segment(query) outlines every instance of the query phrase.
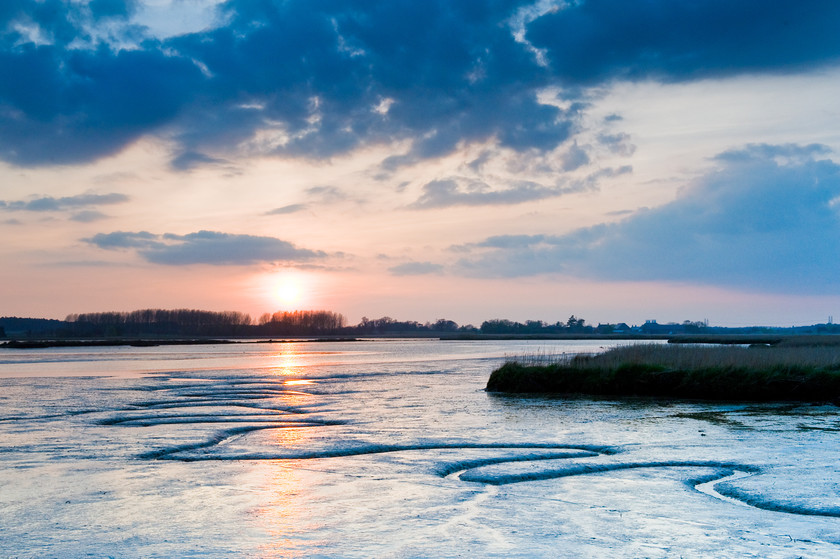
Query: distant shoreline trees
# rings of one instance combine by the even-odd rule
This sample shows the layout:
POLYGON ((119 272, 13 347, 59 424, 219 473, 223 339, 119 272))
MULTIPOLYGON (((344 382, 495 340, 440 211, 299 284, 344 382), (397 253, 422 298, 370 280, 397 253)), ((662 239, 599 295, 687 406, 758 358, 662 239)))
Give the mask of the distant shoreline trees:
POLYGON ((145 309, 128 312, 105 312, 69 314, 64 321, 49 319, 0 317, 0 337, 29 339, 100 338, 134 337, 138 338, 217 337, 375 336, 418 337, 450 336, 459 334, 492 336, 629 335, 666 336, 688 334, 817 334, 840 333, 840 325, 830 323, 788 328, 762 327, 731 328, 710 326, 704 321, 660 324, 651 319, 639 326, 629 326, 625 323, 589 325, 582 319, 572 314, 567 320, 552 323, 536 320, 517 322, 505 319, 486 320, 478 327, 458 324, 449 319, 439 319, 434 322, 400 321, 387 316, 373 319, 364 316, 357 325, 349 325, 342 314, 324 310, 279 311, 272 314, 266 313, 254 321, 248 314, 232 311, 217 312, 188 309, 145 309))
POLYGON ((260 317, 259 323, 255 328, 260 335, 329 335, 340 334, 346 325, 346 318, 341 314, 323 310, 321 311, 305 311, 277 312, 273 314, 266 313, 260 317))
POLYGON ((253 322, 248 314, 232 311, 217 312, 186 309, 167 310, 159 309, 145 309, 128 312, 108 312, 73 314, 67 316, 65 322, 74 336, 125 336, 149 334, 162 335, 190 335, 209 336, 246 334, 253 322))
POLYGON ((591 326, 586 325, 584 320, 571 315, 569 319, 565 322, 557 322, 553 324, 549 324, 542 321, 529 320, 524 323, 514 322, 509 320, 499 319, 490 320, 483 322, 480 328, 481 334, 558 334, 581 333, 596 333, 596 329, 591 326))
MULTIPOLYGON (((180 336, 288 336, 423 335, 450 334, 459 332, 478 333, 479 329, 471 325, 460 326, 452 320, 440 319, 435 322, 398 321, 390 317, 371 319, 364 317, 358 325, 347 325, 347 320, 342 314, 324 310, 279 311, 274 313, 264 313, 255 321, 247 314, 230 311, 216 312, 185 309, 170 310, 156 309, 146 309, 128 312, 105 312, 69 314, 64 321, 50 321, 49 328, 40 329, 39 334, 63 337, 180 336)), ((37 328, 29 328, 26 335, 35 335, 37 328)))

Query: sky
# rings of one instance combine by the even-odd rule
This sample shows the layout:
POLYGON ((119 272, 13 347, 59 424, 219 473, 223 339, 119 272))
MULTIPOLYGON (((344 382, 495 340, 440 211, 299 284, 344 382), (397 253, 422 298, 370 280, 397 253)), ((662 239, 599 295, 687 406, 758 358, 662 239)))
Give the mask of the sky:
POLYGON ((158 308, 233 310, 259 315, 280 310, 325 309, 344 314, 350 323, 383 316, 423 322, 446 318, 465 325, 491 319, 565 321, 572 313, 590 323, 703 320, 724 326, 814 324, 840 314, 840 4, 833 0, 770 2, 763 0, 388 0, 5 0, 0 3, 0 249, 0 315, 62 318, 71 313, 158 308))

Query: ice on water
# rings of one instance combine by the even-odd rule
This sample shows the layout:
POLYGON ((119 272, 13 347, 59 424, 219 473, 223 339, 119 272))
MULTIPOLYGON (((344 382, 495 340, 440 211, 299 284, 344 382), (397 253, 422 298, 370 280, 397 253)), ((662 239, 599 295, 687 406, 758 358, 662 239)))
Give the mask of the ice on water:
POLYGON ((834 406, 737 404, 499 396, 482 391, 489 373, 506 355, 598 351, 604 342, 461 342, 380 340, 348 343, 263 344, 145 348, 93 348, 4 351, 0 363, 0 557, 461 557, 824 557, 840 555, 840 473, 836 462, 840 417, 834 406))

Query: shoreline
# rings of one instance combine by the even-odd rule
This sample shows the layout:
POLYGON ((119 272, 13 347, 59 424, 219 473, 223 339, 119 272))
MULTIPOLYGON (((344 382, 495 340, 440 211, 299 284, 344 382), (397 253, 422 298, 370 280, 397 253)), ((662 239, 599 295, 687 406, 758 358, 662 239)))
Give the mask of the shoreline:
POLYGON ((267 343, 334 342, 349 342, 367 339, 405 339, 455 341, 497 341, 520 340, 526 341, 591 340, 665 341, 669 344, 690 346, 719 345, 744 346, 799 347, 840 346, 840 335, 832 334, 811 335, 807 334, 773 335, 728 334, 666 335, 630 333, 622 334, 588 334, 584 333, 554 334, 463 334, 394 332, 386 334, 367 334, 362 336, 330 335, 271 337, 240 336, 192 337, 126 336, 107 338, 59 338, 53 337, 33 338, 9 336, 4 340, 0 337, 0 349, 35 349, 57 347, 109 347, 113 346, 150 347, 168 345, 197 345, 267 343))
POLYGON ((150 347, 180 345, 209 345, 232 344, 274 344, 312 342, 350 342, 359 341, 359 338, 334 337, 336 338, 324 337, 320 338, 244 339, 218 338, 159 339, 149 338, 127 338, 92 340, 11 340, 0 343, 0 349, 43 349, 61 347, 150 347))

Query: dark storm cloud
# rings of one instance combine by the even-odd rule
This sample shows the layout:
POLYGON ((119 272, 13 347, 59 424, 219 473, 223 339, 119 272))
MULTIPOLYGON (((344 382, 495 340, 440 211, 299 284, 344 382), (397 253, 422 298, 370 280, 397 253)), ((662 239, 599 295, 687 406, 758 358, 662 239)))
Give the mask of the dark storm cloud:
POLYGON ((490 140, 516 151, 549 151, 576 135, 584 106, 574 102, 566 108, 538 103, 537 93, 548 85, 563 89, 568 102, 587 86, 615 78, 679 80, 715 75, 805 69, 836 60, 840 52, 836 23, 840 18, 840 4, 827 0, 802 0, 795 5, 754 0, 709 0, 702 2, 591 0, 570 3, 533 20, 516 18, 533 4, 526 0, 458 1, 449 0, 369 2, 358 0, 229 0, 219 6, 218 27, 159 41, 130 22, 136 1, 98 0, 88 3, 53 0, 5 0, 0 7, 0 158, 19 165, 81 163, 113 154, 144 135, 161 134, 174 143, 175 169, 215 162, 231 152, 326 158, 372 144, 409 140, 408 150, 388 162, 387 169, 445 155, 465 143, 490 140), (93 31, 103 18, 108 21, 111 44, 93 31), (514 37, 514 20, 523 22, 524 41, 514 37))
POLYGON ((115 232, 107 234, 99 234, 83 240, 102 249, 133 249, 144 259, 151 263, 167 265, 187 265, 198 264, 221 265, 245 265, 263 262, 305 262, 326 257, 324 252, 298 248, 286 241, 271 237, 233 234, 204 230, 186 235, 166 234, 158 235, 147 232, 115 232))
POLYGON ((840 165, 817 157, 826 151, 822 146, 781 146, 753 145, 715 157, 716 168, 683 190, 675 201, 653 209, 641 209, 620 222, 581 229, 565 235, 513 235, 492 237, 468 247, 473 255, 460 261, 460 272, 471 275, 524 276, 547 273, 559 273, 612 281, 665 280, 771 291, 830 293, 840 288, 840 180, 840 165))
POLYGON ((634 3, 623 0, 585 0, 571 3, 570 7, 543 15, 528 26, 527 38, 537 49, 544 49, 553 73, 568 83, 594 83, 607 79, 636 79, 653 77, 671 81, 751 72, 795 70, 837 60, 840 53, 837 24, 840 19, 840 3, 833 0, 803 0, 795 2, 768 2, 764 0, 711 0, 695 1, 649 0, 634 3))
POLYGON ((568 138, 578 115, 536 102, 535 87, 545 83, 530 53, 514 40, 504 23, 516 6, 516 2, 494 2, 478 7, 473 3, 434 1, 420 3, 406 0, 371 4, 356 2, 297 2, 275 3, 229 2, 225 8, 230 24, 206 33, 182 37, 171 42, 180 53, 203 62, 214 96, 223 95, 222 105, 214 104, 215 130, 180 138, 198 150, 244 139, 251 130, 239 127, 243 119, 254 119, 252 126, 271 128, 266 122, 280 123, 278 131, 285 139, 271 148, 277 153, 324 158, 369 144, 411 138, 415 140, 401 164, 448 154, 461 142, 497 137, 501 144, 516 149, 551 149, 568 138))
POLYGON ((56 45, 26 45, 11 51, 0 52, 0 74, 12 78, 0 80, 0 158, 21 165, 76 163, 92 160, 115 153, 140 136, 171 122, 199 84, 200 72, 190 61, 164 55, 153 50, 113 52, 104 47, 94 51, 68 50, 56 45))
POLYGON ((119 193, 110 193, 108 194, 85 194, 73 196, 57 198, 51 197, 43 197, 25 201, 0 201, 0 207, 8 210, 40 212, 69 210, 94 207, 94 206, 118 204, 127 202, 131 199, 126 195, 119 193))

